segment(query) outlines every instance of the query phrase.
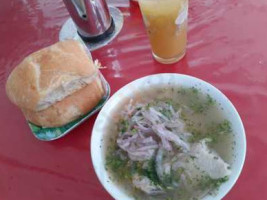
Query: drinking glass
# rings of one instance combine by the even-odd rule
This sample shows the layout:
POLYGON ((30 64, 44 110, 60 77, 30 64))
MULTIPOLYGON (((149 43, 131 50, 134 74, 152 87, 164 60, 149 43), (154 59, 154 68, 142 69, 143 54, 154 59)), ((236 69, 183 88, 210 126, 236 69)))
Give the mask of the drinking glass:
POLYGON ((165 64, 169 64, 174 63, 178 61, 184 56, 186 52, 187 36, 187 32, 188 0, 139 0, 139 3, 143 17, 144 23, 146 27, 152 49, 152 53, 155 59, 159 62, 165 64))

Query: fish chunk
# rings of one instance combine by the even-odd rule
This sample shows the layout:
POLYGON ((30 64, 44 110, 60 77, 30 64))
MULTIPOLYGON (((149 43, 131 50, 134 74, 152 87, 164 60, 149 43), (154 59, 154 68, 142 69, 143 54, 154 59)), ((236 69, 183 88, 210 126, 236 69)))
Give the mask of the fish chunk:
POLYGON ((163 189, 159 186, 153 184, 150 179, 144 176, 140 176, 136 174, 133 177, 132 182, 135 187, 150 195, 153 195, 160 194, 164 193, 163 189))
POLYGON ((177 158, 178 161, 173 164, 172 168, 175 170, 179 168, 183 168, 190 178, 193 179, 202 175, 203 173, 213 179, 217 179, 222 178, 231 174, 231 170, 229 168, 229 164, 228 164, 214 151, 209 149, 206 143, 206 139, 192 145, 189 152, 185 154, 185 153, 179 155, 178 160, 177 158))
POLYGON ((191 154, 196 157, 194 161, 195 161, 196 165, 203 171, 207 173, 212 179, 217 179, 222 178, 231 174, 231 170, 229 168, 229 164, 226 163, 216 152, 211 150, 208 148, 205 139, 200 142, 195 144, 191 146, 190 154, 191 154))

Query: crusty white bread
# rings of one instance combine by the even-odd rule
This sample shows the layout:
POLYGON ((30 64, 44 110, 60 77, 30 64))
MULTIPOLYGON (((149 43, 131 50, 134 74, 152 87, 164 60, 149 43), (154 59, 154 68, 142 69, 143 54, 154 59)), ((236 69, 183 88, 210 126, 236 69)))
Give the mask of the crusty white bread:
POLYGON ((100 79, 97 78, 91 83, 85 87, 79 90, 60 101, 52 105, 48 108, 44 110, 38 111, 33 111, 25 109, 22 109, 26 119, 37 125, 44 127, 56 127, 64 125, 80 117, 85 114, 97 105, 99 101, 102 97, 104 93, 103 87, 101 83, 100 79))
POLYGON ((8 78, 6 86, 7 95, 13 103, 22 108, 34 111, 44 110, 54 103, 63 99, 67 96, 84 87, 91 81, 93 75, 97 73, 97 70, 92 61, 88 56, 82 44, 74 40, 66 40, 45 48, 33 53, 24 59, 12 72, 8 78))
POLYGON ((19 107, 23 112, 27 120, 37 125, 45 127, 55 127, 64 125, 76 119, 90 111, 101 99, 104 94, 104 88, 97 68, 93 62, 88 56, 85 47, 79 42, 72 40, 60 42, 40 50, 28 56, 13 70, 8 78, 6 85, 6 92, 11 101, 19 107))

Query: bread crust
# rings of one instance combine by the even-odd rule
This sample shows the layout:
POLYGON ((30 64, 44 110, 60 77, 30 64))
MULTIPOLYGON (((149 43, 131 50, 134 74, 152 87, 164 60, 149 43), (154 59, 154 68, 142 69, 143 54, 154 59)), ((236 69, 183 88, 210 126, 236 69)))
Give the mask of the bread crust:
MULTIPOLYGON (((47 98, 51 93, 64 85, 70 84, 75 81, 77 82, 81 79, 89 78, 91 76, 96 73, 97 70, 92 60, 88 56, 83 46, 80 42, 73 40, 65 40, 67 41, 62 41, 33 53, 25 58, 11 73, 7 80, 6 89, 7 94, 10 100, 19 107, 25 110, 38 111, 43 110, 50 106, 50 104, 44 104, 44 106, 40 106, 47 98)), ((62 99, 87 85, 89 82, 84 81, 85 83, 76 86, 70 90, 66 90, 66 93, 57 99, 51 101, 59 101, 62 99)), ((51 102, 52 105, 55 102, 51 102)))
POLYGON ((23 112, 27 120, 31 122, 36 125, 44 127, 59 127, 79 118, 87 113, 97 105, 103 96, 105 92, 103 88, 104 88, 101 81, 99 75, 95 80, 88 85, 82 89, 77 91, 71 95, 47 108, 47 109, 40 111, 33 111, 28 109, 22 108, 22 112, 23 112))

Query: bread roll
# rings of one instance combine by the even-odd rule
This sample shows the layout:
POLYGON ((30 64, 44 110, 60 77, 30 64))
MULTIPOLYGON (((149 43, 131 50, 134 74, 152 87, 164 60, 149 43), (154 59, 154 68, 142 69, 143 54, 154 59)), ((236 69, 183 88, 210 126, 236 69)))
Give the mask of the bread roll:
POLYGON ((38 51, 25 58, 11 73, 7 80, 6 89, 7 94, 11 101, 19 107, 25 115, 26 119, 35 124, 44 127, 55 127, 64 125, 76 119, 90 111, 100 101, 104 94, 104 88, 102 84, 98 69, 93 62, 88 56, 84 46, 78 42, 73 40, 67 40, 55 44, 38 51))

